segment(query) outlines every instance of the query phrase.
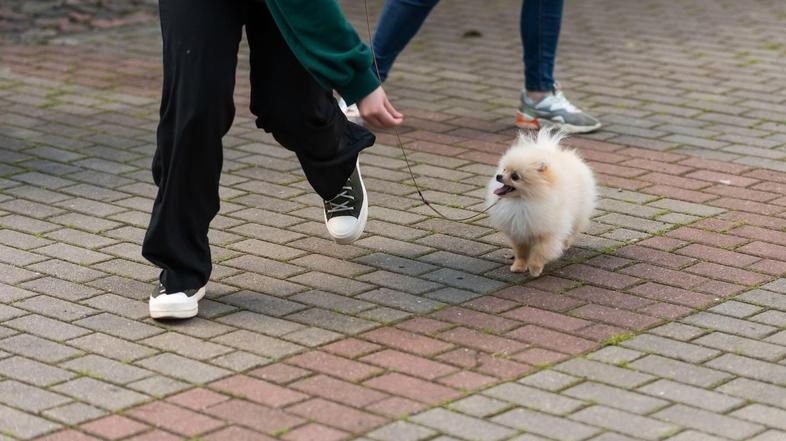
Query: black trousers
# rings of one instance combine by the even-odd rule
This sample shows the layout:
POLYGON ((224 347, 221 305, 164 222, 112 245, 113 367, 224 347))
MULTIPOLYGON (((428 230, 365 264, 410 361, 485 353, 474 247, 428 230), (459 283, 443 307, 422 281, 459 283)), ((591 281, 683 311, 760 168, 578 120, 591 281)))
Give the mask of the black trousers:
POLYGON ((161 280, 171 293, 207 284, 211 270, 210 250, 207 236, 209 225, 219 209, 219 180, 222 167, 222 138, 230 129, 235 112, 233 97, 238 50, 244 25, 250 49, 251 112, 257 117, 257 126, 272 134, 279 143, 296 154, 310 184, 323 199, 331 199, 336 195, 354 169, 358 153, 374 143, 374 136, 364 128, 348 122, 338 107, 331 91, 321 88, 290 51, 263 1, 250 0, 159 0, 163 44, 164 79, 156 150, 152 164, 153 177, 158 189, 142 251, 144 257, 162 269, 161 280))

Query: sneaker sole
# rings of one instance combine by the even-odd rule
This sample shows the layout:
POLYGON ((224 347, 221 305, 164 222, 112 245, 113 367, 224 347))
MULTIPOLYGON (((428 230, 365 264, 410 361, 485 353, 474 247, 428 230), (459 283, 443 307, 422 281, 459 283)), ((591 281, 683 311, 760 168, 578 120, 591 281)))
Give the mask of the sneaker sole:
POLYGON ((555 127, 568 134, 588 133, 596 130, 603 126, 601 123, 591 126, 579 126, 563 123, 556 122, 541 118, 534 118, 519 111, 517 111, 515 124, 518 128, 523 129, 537 130, 544 127, 555 127))
POLYGON ((179 319, 192 318, 198 314, 198 302, 205 296, 206 290, 203 286, 195 295, 183 302, 177 303, 156 303, 154 298, 150 296, 149 305, 149 311, 150 317, 154 319, 173 318, 179 319))
POLYGON ((342 97, 338 102, 340 109, 344 114, 348 121, 352 122, 358 125, 365 126, 364 121, 356 105, 348 106, 342 97))
MULTIPOLYGON (((361 183, 361 187, 363 191, 363 201, 359 217, 360 226, 356 232, 349 236, 344 237, 340 236, 335 236, 329 232, 328 232, 337 244, 349 244, 360 238, 364 231, 367 222, 368 212, 368 200, 366 188, 362 178, 362 174, 359 167, 359 160, 357 164, 358 177, 361 183)), ((327 224, 327 219, 326 214, 323 213, 325 224, 327 224)))

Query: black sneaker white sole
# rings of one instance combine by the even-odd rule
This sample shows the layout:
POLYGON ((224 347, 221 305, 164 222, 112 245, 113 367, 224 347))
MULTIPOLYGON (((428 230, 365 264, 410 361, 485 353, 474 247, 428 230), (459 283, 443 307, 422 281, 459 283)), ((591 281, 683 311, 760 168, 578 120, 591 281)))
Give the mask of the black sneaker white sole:
POLYGON ((367 192, 363 181, 358 162, 356 165, 357 181, 359 185, 362 196, 362 203, 357 217, 349 215, 341 216, 333 216, 329 219, 327 210, 323 210, 324 220, 329 234, 338 244, 349 244, 360 238, 366 226, 368 214, 368 201, 367 192))
POLYGON ((150 317, 156 319, 163 319, 167 318, 180 319, 190 318, 198 315, 198 302, 205 296, 206 290, 204 286, 188 296, 185 292, 172 293, 170 294, 160 294, 156 296, 151 295, 149 301, 149 309, 150 317))
MULTIPOLYGON (((339 244, 349 244, 355 241, 361 237, 364 231, 367 222, 368 210, 368 202, 364 199, 361 209, 361 212, 355 229, 351 232, 345 235, 330 233, 332 238, 339 244)), ((364 190, 364 196, 365 194, 365 188, 364 190)))

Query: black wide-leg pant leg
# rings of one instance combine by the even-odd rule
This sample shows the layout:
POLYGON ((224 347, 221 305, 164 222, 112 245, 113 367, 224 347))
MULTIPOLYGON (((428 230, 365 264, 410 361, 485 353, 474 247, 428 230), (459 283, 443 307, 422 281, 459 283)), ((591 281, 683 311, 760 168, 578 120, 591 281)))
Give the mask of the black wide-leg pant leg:
POLYGON ((285 42, 264 2, 252 2, 246 30, 250 48, 251 82, 251 111, 257 118, 257 126, 272 134, 281 145, 296 153, 308 182, 323 199, 331 199, 338 194, 355 167, 358 154, 361 150, 374 144, 375 136, 364 128, 348 121, 340 110, 331 90, 323 89, 302 66, 285 42))
POLYGON ((153 161, 153 176, 158 189, 142 250, 143 256, 162 269, 161 279, 170 293, 205 286, 211 271, 211 257, 207 234, 210 222, 219 210, 219 181, 222 164, 222 138, 230 129, 235 112, 233 97, 238 48, 247 11, 246 2, 231 0, 160 0, 159 4, 163 43, 164 80, 156 149, 153 161))
POLYGON ((251 0, 159 0, 164 46, 164 85, 156 151, 153 162, 153 177, 159 188, 142 251, 145 258, 163 269, 161 279, 169 293, 204 286, 211 273, 210 249, 207 236, 209 224, 219 209, 218 188, 222 162, 222 138, 230 128, 234 114, 233 94, 238 46, 245 23, 251 51, 251 110, 257 117, 257 126, 271 132, 278 142, 296 154, 311 185, 323 199, 333 199, 354 169, 359 151, 374 144, 375 137, 364 128, 347 121, 329 90, 322 89, 290 51, 263 1, 251 0))

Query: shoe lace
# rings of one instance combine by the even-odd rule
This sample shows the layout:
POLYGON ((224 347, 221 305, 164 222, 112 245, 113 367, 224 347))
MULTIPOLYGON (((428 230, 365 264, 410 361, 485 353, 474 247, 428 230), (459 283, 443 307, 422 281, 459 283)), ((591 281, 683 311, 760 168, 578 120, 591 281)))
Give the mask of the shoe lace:
POLYGON ((553 98, 551 101, 550 106, 552 110, 561 110, 563 109, 570 113, 576 113, 582 111, 568 101, 568 100, 565 96, 561 91, 557 91, 553 96, 553 98))
POLYGON ((328 213, 333 213, 345 211, 351 211, 355 208, 349 205, 355 201, 355 197, 351 194, 352 190, 352 185, 346 185, 342 187, 342 192, 329 201, 326 201, 329 206, 328 213), (338 201, 343 197, 343 202, 338 201))

